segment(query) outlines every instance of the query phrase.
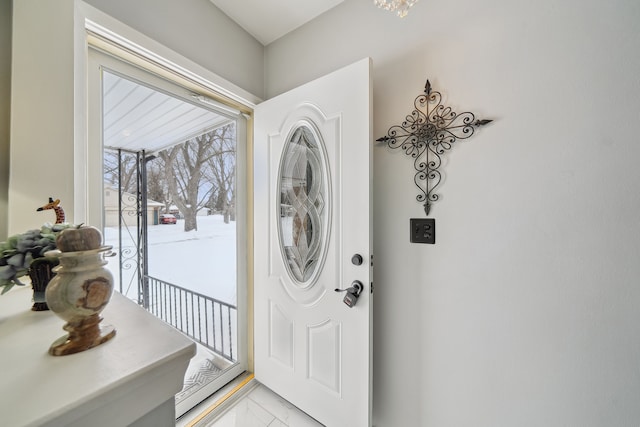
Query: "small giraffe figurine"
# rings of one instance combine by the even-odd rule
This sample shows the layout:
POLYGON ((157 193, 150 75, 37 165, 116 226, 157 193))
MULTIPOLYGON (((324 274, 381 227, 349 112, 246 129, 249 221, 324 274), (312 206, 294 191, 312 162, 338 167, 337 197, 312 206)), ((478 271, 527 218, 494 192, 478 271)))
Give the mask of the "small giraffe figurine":
POLYGON ((53 209, 56 215, 56 220, 55 224, 60 224, 65 222, 65 215, 64 211, 60 205, 59 207, 60 201, 59 199, 54 200, 49 196, 49 203, 37 209, 37 211, 40 211, 53 209))

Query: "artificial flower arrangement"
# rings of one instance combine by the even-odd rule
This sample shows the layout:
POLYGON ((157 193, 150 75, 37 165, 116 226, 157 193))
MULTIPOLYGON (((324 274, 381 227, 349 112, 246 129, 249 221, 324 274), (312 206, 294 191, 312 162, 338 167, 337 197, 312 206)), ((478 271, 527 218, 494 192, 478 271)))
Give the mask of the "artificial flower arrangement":
POLYGON ((44 258, 46 252, 57 248, 56 240, 59 234, 64 230, 68 228, 78 228, 77 226, 67 223, 58 223, 56 224, 46 223, 39 229, 30 230, 24 233, 9 237, 6 242, 0 242, 0 288, 2 288, 1 295, 7 292, 15 285, 26 285, 19 279, 28 274, 29 268, 34 260, 40 258, 44 258))
POLYGON ((65 214, 59 199, 49 198, 48 203, 36 209, 36 211, 54 210, 56 218, 55 224, 46 223, 39 229, 30 230, 24 233, 9 237, 7 241, 0 243, 0 281, 1 295, 7 292, 15 285, 24 286, 20 278, 28 274, 33 261, 40 259, 45 261, 45 252, 56 249, 58 245, 57 238, 62 231, 68 228, 78 228, 80 227, 65 222, 65 214))

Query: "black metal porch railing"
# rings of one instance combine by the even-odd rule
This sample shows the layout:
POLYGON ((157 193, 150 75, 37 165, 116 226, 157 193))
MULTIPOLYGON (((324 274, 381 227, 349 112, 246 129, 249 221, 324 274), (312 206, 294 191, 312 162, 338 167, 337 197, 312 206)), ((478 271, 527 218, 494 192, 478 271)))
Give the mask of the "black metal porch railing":
POLYGON ((147 310, 201 344, 228 360, 235 362, 237 355, 236 333, 237 329, 237 308, 232 305, 181 287, 150 276, 145 276, 148 280, 148 305, 147 310))

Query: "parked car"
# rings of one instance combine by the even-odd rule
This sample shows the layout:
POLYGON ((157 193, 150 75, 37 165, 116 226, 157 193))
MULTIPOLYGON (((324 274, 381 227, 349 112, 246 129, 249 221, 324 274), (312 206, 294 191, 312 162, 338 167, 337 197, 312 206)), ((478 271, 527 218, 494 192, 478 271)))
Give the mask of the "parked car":
POLYGON ((161 214, 159 218, 160 224, 176 224, 177 222, 177 220, 175 216, 171 214, 161 214))

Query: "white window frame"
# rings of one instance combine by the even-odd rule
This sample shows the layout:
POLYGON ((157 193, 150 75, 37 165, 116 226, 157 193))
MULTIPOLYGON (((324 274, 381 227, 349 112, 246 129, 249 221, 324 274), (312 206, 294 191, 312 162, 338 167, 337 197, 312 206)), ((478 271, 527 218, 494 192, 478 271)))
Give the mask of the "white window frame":
MULTIPOLYGON (((238 323, 238 359, 241 369, 251 372, 253 368, 252 301, 253 231, 253 175, 252 171, 253 109, 260 99, 194 63, 85 3, 81 3, 81 11, 84 16, 85 34, 82 64, 89 65, 89 47, 100 50, 205 97, 239 112, 243 116, 238 122, 244 122, 246 126, 238 125, 238 159, 244 161, 244 173, 238 173, 239 192, 243 192, 246 198, 238 206, 237 222, 244 225, 238 228, 238 291, 237 295, 238 323)), ((92 93, 101 85, 90 82, 97 77, 87 74, 87 138, 75 147, 75 163, 82 172, 75 179, 74 198, 85 202, 76 204, 76 218, 84 218, 87 223, 103 225, 103 193, 89 190, 102 187, 102 144, 94 143, 101 140, 101 116, 89 113, 100 109, 89 108, 89 99, 100 99, 100 94, 92 93)), ((176 416, 180 416, 188 407, 176 407, 176 416)), ((238 373, 234 370, 229 379, 238 373)))

